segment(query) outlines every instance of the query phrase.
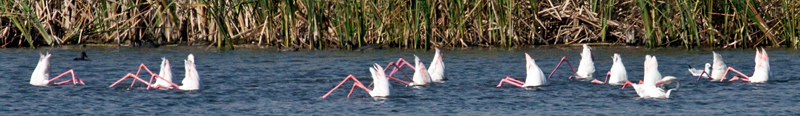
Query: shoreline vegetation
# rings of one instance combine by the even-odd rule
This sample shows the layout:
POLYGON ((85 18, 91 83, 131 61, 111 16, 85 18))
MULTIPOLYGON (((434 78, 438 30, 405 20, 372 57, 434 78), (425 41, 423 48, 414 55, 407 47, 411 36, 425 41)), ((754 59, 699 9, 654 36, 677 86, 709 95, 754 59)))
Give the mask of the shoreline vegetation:
POLYGON ((649 0, 464 0, 448 1, 432 0, 366 1, 354 0, 348 1, 296 0, 150 0, 41 0, 37 1, 19 0, 0 0, 0 47, 32 47, 65 45, 110 44, 125 46, 168 45, 213 46, 222 49, 233 49, 234 45, 251 45, 267 47, 297 49, 324 49, 328 48, 351 49, 366 47, 424 48, 439 47, 447 48, 460 47, 513 47, 517 46, 592 43, 657 47, 667 46, 692 48, 705 47, 722 48, 739 47, 746 48, 762 46, 800 47, 800 0, 774 0, 770 1, 752 0, 677 0, 671 1, 649 0))

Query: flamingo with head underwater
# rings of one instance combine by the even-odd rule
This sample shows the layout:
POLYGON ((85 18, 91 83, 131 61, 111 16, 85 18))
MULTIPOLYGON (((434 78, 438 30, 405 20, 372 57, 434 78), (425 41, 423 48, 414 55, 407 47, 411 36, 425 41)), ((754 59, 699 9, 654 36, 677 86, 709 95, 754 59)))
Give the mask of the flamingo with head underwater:
POLYGON ((527 75, 525 83, 507 76, 507 77, 500 80, 499 84, 495 87, 501 87, 503 83, 508 83, 515 86, 520 87, 531 87, 542 86, 547 84, 547 81, 545 77, 544 79, 544 73, 530 56, 529 54, 525 53, 526 61, 526 69, 527 75))
MULTIPOLYGON (((634 89, 639 97, 644 98, 669 98, 671 94, 671 92, 675 90, 679 87, 679 82, 676 88, 670 89, 665 91, 665 90, 654 85, 636 84, 631 83, 630 81, 626 81, 625 85, 629 85, 633 86, 634 89)), ((665 84, 669 84, 673 82, 677 82, 677 78, 676 78, 672 76, 666 76, 660 81, 658 82, 665 84)))
POLYGON ((626 68, 625 68, 620 55, 616 53, 612 56, 613 62, 611 69, 608 71, 605 82, 597 80, 597 79, 592 80, 591 83, 599 84, 603 84, 620 85, 624 85, 627 80, 627 73, 626 68))
POLYGON ((553 75, 556 70, 560 67, 563 62, 567 62, 567 63, 573 71, 574 75, 569 77, 571 79, 574 77, 582 80, 586 80, 593 79, 592 76, 595 71, 595 68, 593 60, 594 60, 593 55, 591 51, 591 47, 586 44, 583 44, 583 49, 581 53, 581 58, 579 66, 577 71, 574 70, 569 62, 570 61, 566 59, 566 56, 563 56, 561 60, 556 67, 551 73, 548 77, 549 78, 553 75))
POLYGON ((419 61, 419 58, 415 55, 414 54, 416 67, 412 80, 412 82, 407 85, 412 86, 426 86, 430 84, 431 81, 432 83, 432 79, 430 75, 425 68, 423 63, 419 61))
POLYGON ((319 98, 323 99, 330 95, 331 93, 342 85, 348 80, 353 79, 354 83, 347 97, 349 98, 355 88, 358 87, 364 90, 368 93, 373 97, 377 98, 388 97, 390 94, 390 89, 391 85, 390 85, 386 76, 383 70, 384 70, 379 64, 375 63, 373 66, 369 68, 370 72, 371 72, 374 86, 372 90, 369 89, 365 86, 359 81, 351 74, 349 75, 336 86, 324 95, 319 98))
MULTIPOLYGON (((711 80, 712 81, 720 81, 724 80, 724 76, 726 71, 727 66, 724 61, 722 56, 718 53, 712 51, 713 57, 713 66, 709 66, 708 62, 706 65, 706 69, 702 70, 694 70, 696 71, 700 71, 698 75, 693 72, 691 73, 695 76, 698 76, 697 80, 699 81, 701 77, 702 78, 707 78, 711 80), (709 72, 708 68, 711 67, 711 72, 709 72)), ((690 67, 690 72, 694 69, 690 67)))
POLYGON ((632 85, 638 95, 642 98, 668 98, 673 90, 676 90, 680 86, 676 77, 672 76, 668 76, 661 78, 661 74, 658 70, 658 63, 656 57, 654 56, 647 55, 645 60, 644 73, 644 81, 639 84, 635 84, 630 82, 631 81, 626 81, 622 88, 624 89, 627 85, 632 85), (670 84, 673 82, 678 83, 677 87, 672 89, 667 90, 657 87, 664 84, 670 84))
POLYGON ((195 63, 194 56, 190 53, 184 61, 185 63, 185 78, 184 78, 181 83, 184 84, 178 88, 181 90, 197 90, 201 89, 202 83, 201 78, 200 80, 199 74, 196 68, 195 63))
POLYGON ((447 79, 446 78, 444 74, 445 69, 445 65, 442 59, 442 55, 439 49, 437 48, 435 48, 435 53, 433 59, 430 63, 430 65, 427 71, 430 74, 432 82, 445 82, 443 81, 447 79))
POLYGON ((135 79, 131 83, 131 89, 137 81, 141 82, 147 85, 147 89, 168 89, 191 90, 197 90, 201 89, 201 81, 198 73, 195 66, 194 60, 194 56, 190 53, 185 61, 185 77, 182 82, 183 86, 179 86, 171 81, 171 70, 169 62, 166 58, 162 58, 162 62, 160 74, 156 74, 149 70, 144 64, 140 64, 139 68, 136 74, 129 73, 108 87, 113 87, 127 78, 131 78, 135 79), (145 81, 138 76, 142 69, 145 69, 151 76, 150 81, 145 81), (156 83, 151 84, 153 80, 156 80, 156 83))
POLYGON ((654 85, 663 78, 659 70, 658 69, 658 63, 655 56, 647 55, 646 54, 646 58, 644 68, 645 71, 644 72, 643 84, 650 85, 654 85))
POLYGON ((40 53, 40 56, 39 61, 36 67, 32 73, 30 80, 30 84, 36 86, 46 86, 52 84, 60 85, 61 84, 65 84, 69 82, 73 82, 73 84, 78 84, 85 85, 85 83, 79 78, 75 77, 73 68, 51 79, 49 77, 50 59, 51 55, 49 52, 45 54, 40 53), (54 83, 52 82, 56 80, 69 73, 70 75, 71 73, 72 78, 73 79, 54 83))
POLYGON ((767 81, 768 81, 770 73, 769 58, 766 51, 762 48, 760 53, 757 48, 755 58, 754 60, 755 62, 754 72, 752 76, 748 76, 731 67, 728 67, 723 75, 723 79, 724 78, 728 71, 732 71, 745 78, 741 78, 737 76, 731 77, 733 78, 728 81, 734 81, 739 80, 754 83, 763 83, 767 81))
POLYGON ((445 65, 443 61, 441 51, 437 48, 435 48, 435 52, 434 57, 429 68, 425 69, 425 65, 420 62, 418 56, 414 55, 415 59, 414 65, 412 65, 402 58, 400 58, 395 62, 391 62, 385 67, 387 67, 384 71, 388 70, 390 67, 394 69, 387 75, 388 78, 402 83, 406 85, 415 86, 422 86, 427 85, 431 82, 443 82, 446 80, 444 72, 445 72, 445 65), (410 78, 401 68, 404 66, 409 67, 415 71, 414 78, 410 78), (410 81, 405 81, 398 79, 392 76, 398 71, 407 77, 410 81), (422 70, 418 70, 417 67, 421 67, 422 70), (429 78, 431 79, 424 79, 429 78))
MULTIPOLYGON (((172 81, 172 77, 171 66, 168 60, 164 57, 162 57, 161 69, 158 75, 162 78, 155 78, 156 83, 152 84, 153 88, 157 89, 162 88, 168 89, 172 89, 172 84, 175 84, 170 81, 172 81)), ((155 80, 153 79, 149 80, 151 81, 155 80)))

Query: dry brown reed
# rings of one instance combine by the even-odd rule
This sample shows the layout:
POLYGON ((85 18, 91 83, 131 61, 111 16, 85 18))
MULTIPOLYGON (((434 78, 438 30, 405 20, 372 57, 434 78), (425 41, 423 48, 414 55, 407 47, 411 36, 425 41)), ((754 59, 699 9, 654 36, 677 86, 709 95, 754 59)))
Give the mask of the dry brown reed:
POLYGON ((336 48, 352 49, 367 46, 382 46, 406 48, 455 47, 471 47, 475 46, 502 47, 587 43, 605 43, 635 45, 643 45, 651 47, 667 46, 706 47, 800 46, 799 2, 791 0, 765 1, 747 0, 742 1, 686 0, 669 1, 647 0, 459 0, 452 1, 438 0, 365 1, 361 0, 340 1, 316 0, 119 0, 6 0, 0 2, 0 47, 27 47, 93 43, 129 45, 156 44, 205 45, 227 48, 243 44, 284 48, 305 48, 309 49, 336 48))

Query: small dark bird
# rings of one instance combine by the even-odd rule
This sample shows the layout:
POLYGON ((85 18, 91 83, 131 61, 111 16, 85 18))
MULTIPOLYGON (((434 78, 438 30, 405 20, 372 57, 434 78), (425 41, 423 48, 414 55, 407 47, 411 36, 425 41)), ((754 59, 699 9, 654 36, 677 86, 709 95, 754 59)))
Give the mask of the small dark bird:
POLYGON ((279 48, 278 51, 281 52, 290 52, 297 51, 300 49, 297 47, 282 47, 284 48, 279 48))
POLYGON ((82 52, 80 57, 76 58, 75 58, 72 60, 79 61, 90 61, 90 60, 85 52, 82 52))

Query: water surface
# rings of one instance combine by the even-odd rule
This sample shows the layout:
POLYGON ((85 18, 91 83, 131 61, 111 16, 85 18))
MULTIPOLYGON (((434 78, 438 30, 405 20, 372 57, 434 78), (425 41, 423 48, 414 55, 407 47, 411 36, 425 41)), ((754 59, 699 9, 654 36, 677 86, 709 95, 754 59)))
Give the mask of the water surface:
MULTIPOLYGON (((412 60, 415 53, 427 65, 433 56, 433 50, 380 49, 361 51, 331 50, 310 50, 294 52, 276 52, 259 49, 243 49, 222 52, 204 51, 202 47, 122 48, 110 47, 23 49, 1 49, 0 84, 0 111, 7 115, 53 115, 76 114, 113 115, 177 115, 186 114, 217 115, 222 114, 237 115, 282 114, 343 115, 357 114, 364 115, 403 115, 426 114, 457 115, 527 115, 548 114, 571 115, 604 114, 609 115, 632 114, 636 115, 650 114, 689 115, 695 114, 718 115, 741 114, 799 114, 800 109, 797 104, 800 100, 797 72, 799 62, 795 60, 800 54, 794 49, 768 49, 773 74, 767 83, 720 82, 696 81, 686 69, 688 64, 699 68, 712 59, 711 50, 690 50, 675 48, 648 49, 632 47, 614 47, 594 46, 596 77, 603 76, 610 68, 612 53, 620 53, 627 69, 630 80, 641 81, 644 56, 650 54, 657 57, 661 74, 679 77, 682 86, 667 99, 638 99, 633 89, 620 89, 620 86, 590 84, 586 81, 570 80, 566 78, 572 74, 567 67, 562 67, 549 80, 549 86, 530 89, 519 88, 509 85, 497 88, 498 80, 508 76, 524 81, 524 53, 529 53, 546 74, 550 73, 562 56, 566 56, 577 69, 580 47, 544 47, 513 49, 492 49, 488 48, 443 50, 447 81, 422 88, 407 87, 398 82, 392 82, 391 97, 383 100, 375 100, 362 90, 356 89, 351 98, 346 97, 351 81, 325 99, 318 99, 351 73, 364 83, 372 82, 368 69, 375 62, 383 66, 400 58, 412 60), (198 71, 204 83, 202 91, 146 90, 141 83, 132 89, 126 84, 115 87, 107 87, 127 73, 136 71, 139 64, 144 64, 157 74, 162 57, 171 60, 175 82, 180 82, 184 74, 184 60, 188 54, 194 54, 198 71), (70 69, 75 69, 76 75, 85 81, 87 85, 62 85, 42 87, 28 85, 29 79, 38 59, 39 52, 52 52, 50 75, 54 76, 70 69), (71 61, 85 50, 93 61, 71 61)), ((755 49, 716 50, 723 55, 727 64, 747 74, 753 73, 755 49)), ((414 70, 405 69, 410 75, 414 70)))

